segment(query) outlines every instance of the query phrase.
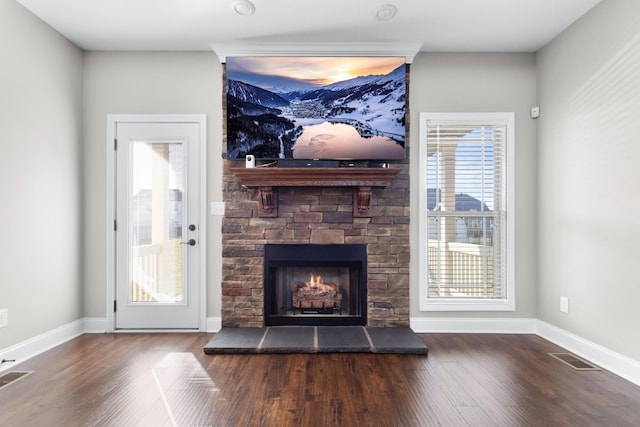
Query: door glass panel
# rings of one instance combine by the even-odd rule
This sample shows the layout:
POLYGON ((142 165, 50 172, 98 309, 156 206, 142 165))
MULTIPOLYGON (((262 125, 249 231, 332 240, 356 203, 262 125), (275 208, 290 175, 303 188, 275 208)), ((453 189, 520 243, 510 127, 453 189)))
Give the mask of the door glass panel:
POLYGON ((132 142, 130 154, 131 158, 130 219, 129 236, 131 257, 130 262, 129 303, 154 303, 167 304, 184 302, 183 256, 182 233, 184 175, 183 143, 151 142, 132 142))

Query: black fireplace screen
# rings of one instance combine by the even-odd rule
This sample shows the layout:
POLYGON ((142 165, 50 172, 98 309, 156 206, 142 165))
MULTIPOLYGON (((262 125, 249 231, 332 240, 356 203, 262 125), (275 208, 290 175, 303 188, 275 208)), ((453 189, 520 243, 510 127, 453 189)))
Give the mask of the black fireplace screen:
POLYGON ((265 325, 366 325, 366 245, 265 245, 264 276, 265 325))

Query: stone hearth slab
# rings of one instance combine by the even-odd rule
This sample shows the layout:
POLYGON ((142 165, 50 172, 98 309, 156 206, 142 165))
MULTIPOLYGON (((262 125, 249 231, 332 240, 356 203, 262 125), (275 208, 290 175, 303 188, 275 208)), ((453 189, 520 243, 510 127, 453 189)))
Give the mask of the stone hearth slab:
POLYGON ((372 351, 378 353, 420 354, 428 354, 428 348, 420 338, 409 328, 375 328, 367 327, 367 332, 370 337, 374 347, 372 351))
POLYGON ((288 327, 269 327, 261 348, 258 350, 265 353, 310 353, 315 352, 315 327, 302 327, 290 326, 288 327))
POLYGON ((326 326, 322 327, 317 327, 317 340, 319 352, 371 352, 371 345, 362 327, 355 326, 345 327, 326 326))
POLYGON ((211 353, 255 353, 257 348, 259 347, 268 328, 223 328, 212 338, 204 349, 205 353, 209 354, 211 349, 211 353))
POLYGON ((420 338, 409 328, 378 328, 351 326, 326 326, 321 327, 307 326, 280 326, 278 327, 252 328, 224 328, 214 335, 204 349, 205 354, 228 353, 318 353, 361 352, 407 354, 428 354, 428 348, 420 338))

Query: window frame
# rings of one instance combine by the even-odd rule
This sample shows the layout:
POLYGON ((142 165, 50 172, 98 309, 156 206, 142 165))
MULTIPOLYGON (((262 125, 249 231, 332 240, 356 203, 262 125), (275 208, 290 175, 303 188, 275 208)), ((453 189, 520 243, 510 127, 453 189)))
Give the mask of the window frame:
POLYGON ((483 112, 462 113, 420 112, 420 136, 417 151, 419 161, 418 172, 419 192, 418 196, 419 214, 418 226, 419 236, 418 242, 419 268, 419 305, 420 311, 515 311, 515 166, 515 112, 483 112), (483 125, 506 126, 506 152, 505 156, 506 168, 506 237, 504 258, 506 263, 506 297, 499 299, 480 299, 456 297, 450 298, 429 298, 426 280, 427 274, 428 241, 426 237, 428 230, 427 225, 428 221, 426 208, 427 204, 427 123, 445 125, 483 125))

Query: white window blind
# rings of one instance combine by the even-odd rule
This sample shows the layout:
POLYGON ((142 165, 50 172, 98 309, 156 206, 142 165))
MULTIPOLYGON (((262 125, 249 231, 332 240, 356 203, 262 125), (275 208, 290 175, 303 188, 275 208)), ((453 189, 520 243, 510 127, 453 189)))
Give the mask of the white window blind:
POLYGON ((422 178, 426 180, 425 193, 422 198, 422 205, 425 210, 426 227, 421 228, 426 235, 421 236, 426 243, 422 260, 426 266, 425 276, 427 303, 508 303, 511 297, 508 283, 507 220, 509 213, 507 207, 507 157, 508 127, 504 120, 493 120, 489 117, 484 123, 476 117, 472 120, 424 120, 423 141, 426 155, 421 156, 425 172, 422 178))

